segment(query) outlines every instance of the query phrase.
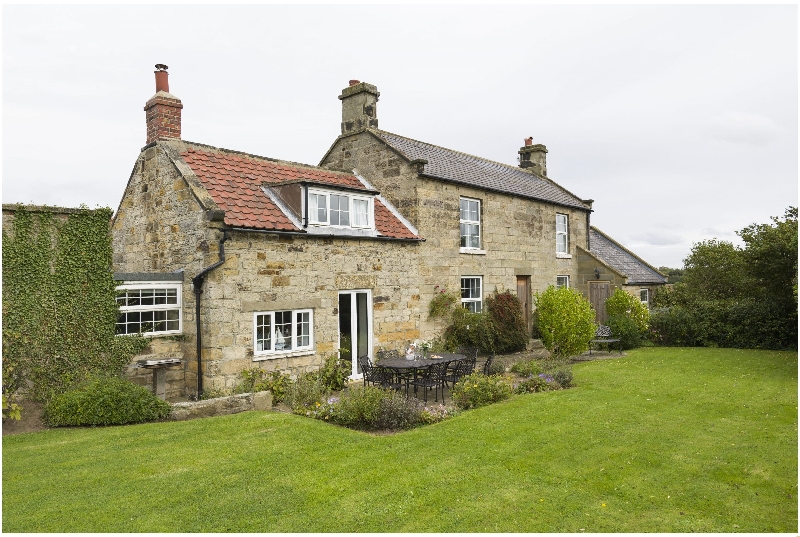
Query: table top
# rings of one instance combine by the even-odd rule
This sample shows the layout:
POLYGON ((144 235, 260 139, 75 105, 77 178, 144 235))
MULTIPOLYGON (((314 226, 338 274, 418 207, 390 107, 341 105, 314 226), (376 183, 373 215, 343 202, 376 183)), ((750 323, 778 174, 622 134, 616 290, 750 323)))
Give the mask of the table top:
POLYGON ((407 360, 403 357, 399 358, 389 358, 376 362, 375 366, 391 369, 425 369, 433 365, 438 363, 462 360, 466 359, 466 355, 451 353, 432 353, 432 358, 424 359, 407 360), (434 355, 438 358, 433 358, 434 355))

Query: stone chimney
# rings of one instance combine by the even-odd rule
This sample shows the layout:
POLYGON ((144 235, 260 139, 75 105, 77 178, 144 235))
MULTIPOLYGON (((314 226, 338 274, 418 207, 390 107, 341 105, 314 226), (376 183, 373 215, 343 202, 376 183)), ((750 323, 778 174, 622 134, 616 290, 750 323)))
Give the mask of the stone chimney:
POLYGON ((342 102, 342 114, 341 133, 346 134, 364 128, 378 128, 378 123, 376 106, 380 94, 374 85, 356 80, 350 80, 348 87, 342 90, 342 94, 338 97, 342 102))
POLYGON ((169 93, 167 65, 156 64, 155 78, 156 82, 156 94, 148 100, 145 106, 147 131, 147 144, 163 139, 174 138, 181 139, 181 111, 183 107, 180 99, 169 93))
POLYGON ((519 166, 522 168, 527 168, 538 175, 547 177, 546 158, 547 150, 544 144, 533 144, 533 137, 524 139, 524 146, 519 149, 519 166))

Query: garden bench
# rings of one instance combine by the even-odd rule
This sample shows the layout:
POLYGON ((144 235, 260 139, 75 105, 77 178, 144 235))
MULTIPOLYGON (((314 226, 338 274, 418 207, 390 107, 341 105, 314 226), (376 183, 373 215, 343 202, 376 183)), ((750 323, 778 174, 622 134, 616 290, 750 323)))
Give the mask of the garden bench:
POLYGON ((606 325, 600 325, 597 330, 594 339, 590 340, 589 349, 590 356, 592 353, 592 346, 595 344, 601 345, 602 344, 607 344, 610 352, 612 343, 619 343, 619 351, 621 356, 622 350, 621 339, 612 337, 612 332, 610 327, 606 325))

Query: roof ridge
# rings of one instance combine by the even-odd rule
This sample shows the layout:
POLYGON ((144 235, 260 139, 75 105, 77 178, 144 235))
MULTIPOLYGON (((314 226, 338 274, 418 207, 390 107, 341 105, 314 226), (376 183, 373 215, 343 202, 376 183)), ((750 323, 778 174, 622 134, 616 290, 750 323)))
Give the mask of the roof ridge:
POLYGON ((475 155, 433 144, 414 139, 384 130, 376 129, 366 129, 378 133, 384 133, 411 141, 454 153, 473 158, 486 162, 503 166, 515 171, 518 171, 529 174, 541 179, 545 179, 544 178, 534 173, 520 167, 496 161, 475 155))
POLYGON ((353 177, 353 174, 341 171, 327 169, 316 165, 301 163, 273 158, 241 151, 218 147, 186 140, 179 140, 189 148, 191 146, 196 146, 215 150, 235 155, 241 155, 247 157, 290 166, 305 168, 332 174, 353 177))
POLYGON ((590 226, 590 231, 594 231, 602 236, 639 261, 658 274, 666 279, 668 277, 662 273, 656 268, 651 265, 633 252, 605 233, 595 226, 590 226))

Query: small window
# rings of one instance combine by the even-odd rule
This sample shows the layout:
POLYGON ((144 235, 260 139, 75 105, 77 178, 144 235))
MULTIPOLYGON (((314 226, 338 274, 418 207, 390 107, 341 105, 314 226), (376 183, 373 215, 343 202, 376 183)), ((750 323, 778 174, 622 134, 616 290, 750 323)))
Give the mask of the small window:
POLYGON ((362 228, 373 228, 373 213, 374 201, 372 197, 363 195, 328 192, 322 190, 308 189, 308 220, 310 224, 328 226, 362 228))
POLYGON ((647 306, 649 305, 649 289, 640 289, 640 298, 641 302, 647 306))
POLYGON ((254 314, 254 355, 260 355, 281 354, 299 350, 309 350, 313 349, 312 322, 313 315, 311 310, 284 310, 286 311, 258 312, 254 314))
POLYGON ((556 214, 556 253, 563 254, 569 254, 568 233, 568 216, 563 214, 556 214))
POLYGON ((466 198, 460 198, 460 244, 461 248, 476 249, 481 249, 480 228, 480 201, 466 198))
POLYGON ((564 275, 566 276, 557 276, 556 287, 559 288, 564 287, 569 288, 569 276, 564 275))
POLYGON ((482 310, 482 277, 461 277, 461 302, 464 308, 468 309, 471 313, 480 313, 482 310))
POLYGON ((116 325, 116 334, 120 335, 141 333, 145 335, 176 334, 182 332, 181 319, 181 286, 175 283, 155 282, 142 283, 138 282, 118 286, 116 300, 119 307, 119 314, 116 325))

